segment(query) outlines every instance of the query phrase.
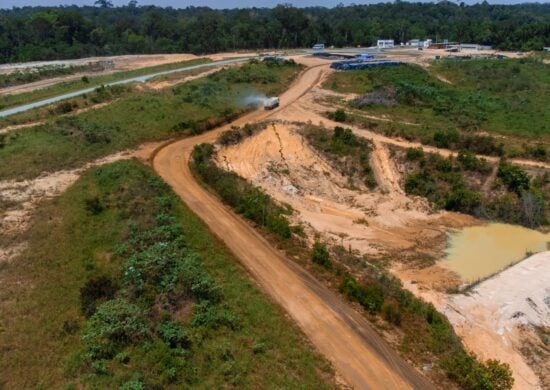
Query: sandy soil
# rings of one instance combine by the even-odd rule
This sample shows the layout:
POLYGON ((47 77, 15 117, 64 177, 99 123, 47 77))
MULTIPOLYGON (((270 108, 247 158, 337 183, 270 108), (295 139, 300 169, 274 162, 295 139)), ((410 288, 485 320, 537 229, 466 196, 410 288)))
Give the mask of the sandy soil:
MULTIPOLYGON (((265 291, 286 310, 320 351, 329 358, 348 383, 358 388, 377 388, 384 389, 407 388, 432 388, 413 368, 402 361, 399 357, 370 327, 367 321, 350 308, 297 265, 283 258, 281 254, 270 246, 253 228, 232 212, 196 182, 187 164, 193 146, 198 143, 214 141, 221 131, 229 129, 229 125, 214 131, 195 137, 176 142, 160 150, 154 160, 154 168, 174 189, 184 202, 189 205, 228 246, 238 257, 265 291)), ((307 92, 310 87, 319 81, 321 68, 312 68, 305 72, 281 98, 281 108, 272 112, 257 111, 238 120, 232 124, 242 125, 247 122, 263 120, 273 115, 307 92)))
POLYGON ((549 379, 550 367, 546 362, 539 362, 539 367, 528 365, 520 352, 526 339, 537 340, 533 326, 550 327, 550 252, 544 252, 535 255, 509 268, 480 284, 467 294, 447 295, 435 290, 440 282, 438 275, 424 275, 417 270, 396 266, 393 270, 405 283, 405 287, 434 304, 438 310, 444 313, 453 325, 457 333, 463 340, 466 346, 483 359, 495 358, 508 363, 513 369, 516 382, 514 389, 542 389, 543 385, 539 380, 534 370, 538 370, 540 375, 549 379))
POLYGON ((316 151, 312 149, 298 132, 299 126, 280 123, 274 123, 259 133, 236 145, 219 150, 217 158, 220 166, 234 171, 262 188, 279 201, 290 204, 300 214, 300 221, 329 238, 364 253, 375 254, 406 250, 419 251, 418 243, 435 240, 442 237, 447 226, 460 226, 471 223, 470 218, 448 213, 433 214, 424 200, 407 198, 399 185, 399 178, 387 151, 382 144, 376 142, 372 157, 372 163, 380 189, 376 191, 368 191, 365 187, 359 191, 350 189, 346 178, 330 166, 316 151))

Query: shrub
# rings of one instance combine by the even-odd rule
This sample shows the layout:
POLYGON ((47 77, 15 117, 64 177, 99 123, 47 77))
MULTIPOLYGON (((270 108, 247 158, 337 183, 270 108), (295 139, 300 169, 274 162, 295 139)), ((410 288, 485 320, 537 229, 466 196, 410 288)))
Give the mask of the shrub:
POLYGON ((343 128, 338 126, 336 126, 334 130, 333 139, 335 140, 339 140, 346 145, 353 146, 357 145, 357 141, 356 137, 351 129, 347 128, 343 128))
POLYGON ((497 175, 507 187, 511 191, 520 194, 524 190, 529 190, 530 176, 522 169, 518 166, 509 164, 505 162, 501 162, 499 166, 497 175))
POLYGON ((141 309, 123 299, 114 299, 101 304, 87 322, 81 339, 84 343, 92 360, 112 358, 126 345, 142 340, 148 335, 148 330, 141 309))
POLYGON ((341 284, 339 290, 351 299, 359 303, 372 314, 379 312, 384 302, 384 294, 380 286, 376 284, 372 284, 365 286, 361 285, 352 277, 348 275, 344 279, 341 284))
POLYGON ((399 308, 399 307, 394 304, 390 303, 385 303, 382 307, 382 312, 385 319, 389 322, 397 326, 401 325, 402 317, 401 312, 399 308))
POLYGON ((174 321, 165 321, 157 326, 156 330, 159 335, 164 342, 171 348, 182 348, 187 349, 191 346, 191 342, 187 334, 187 333, 179 323, 174 321))
POLYGON ((424 152, 422 148, 418 147, 419 148, 407 148, 406 153, 406 159, 409 161, 415 161, 423 159, 424 155, 424 152))
POLYGON ((190 324, 194 327, 202 327, 214 329, 225 326, 233 330, 238 329, 238 320, 235 314, 228 310, 215 305, 207 301, 203 301, 195 305, 193 317, 190 324))
POLYGON ((335 121, 338 122, 345 122, 347 118, 347 116, 346 112, 342 109, 338 109, 336 110, 330 114, 330 118, 335 121))
POLYGON ((214 152, 214 148, 212 144, 204 143, 202 144, 197 145, 193 148, 192 155, 193 161, 197 164, 202 164, 209 161, 212 156, 214 152))
POLYGON ((313 245, 311 257, 312 261, 316 263, 325 267, 329 267, 331 264, 330 255, 327 249, 326 245, 325 245, 318 241, 316 241, 313 245))
POLYGON ((90 279, 86 283, 80 290, 80 299, 81 309, 85 316, 89 317, 95 312, 98 305, 113 298, 117 290, 117 288, 109 277, 101 275, 90 279))
POLYGON ((104 208, 99 198, 96 195, 96 197, 85 199, 85 208, 89 214, 93 215, 97 215, 101 213, 104 209, 104 208))
POLYGON ((459 134, 457 130, 453 129, 449 129, 444 131, 443 130, 435 132, 433 137, 434 143, 437 147, 442 148, 449 148, 459 140, 459 134))

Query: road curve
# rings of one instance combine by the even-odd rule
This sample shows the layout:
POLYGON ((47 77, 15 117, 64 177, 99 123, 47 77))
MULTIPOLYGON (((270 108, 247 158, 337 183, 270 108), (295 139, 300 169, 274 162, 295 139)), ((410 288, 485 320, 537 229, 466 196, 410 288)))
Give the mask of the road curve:
MULTIPOLYGON (((152 161, 155 170, 174 190, 180 197, 209 227, 228 247, 244 265, 263 290, 290 315, 321 353, 331 361, 338 372, 349 384, 358 389, 430 389, 434 388, 423 376, 407 363, 372 329, 368 321, 298 265, 288 260, 245 221, 220 202, 218 198, 203 188, 192 175, 188 163, 194 145, 215 140, 218 135, 230 126, 225 126, 208 133, 174 142, 158 150, 152 161)), ((235 121, 232 126, 266 119, 303 95, 319 81, 324 67, 314 67, 307 69, 281 98, 281 107, 273 112, 256 111, 235 121)))

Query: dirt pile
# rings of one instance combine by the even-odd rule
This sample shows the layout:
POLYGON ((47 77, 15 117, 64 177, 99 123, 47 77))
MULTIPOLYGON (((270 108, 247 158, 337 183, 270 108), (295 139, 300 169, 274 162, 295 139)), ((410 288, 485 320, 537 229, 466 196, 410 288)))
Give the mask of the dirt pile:
POLYGON ((333 168, 299 133, 299 126, 277 122, 239 144, 219 149, 217 160, 220 167, 233 171, 261 187, 277 200, 289 204, 297 211, 299 221, 337 242, 369 254, 378 254, 417 248, 418 244, 441 239, 444 230, 441 226, 449 223, 446 213, 433 214, 425 202, 419 199, 410 199, 404 195, 386 149, 383 145, 376 143, 372 163, 380 189, 372 191, 365 188, 353 189, 349 187, 347 178, 333 168))

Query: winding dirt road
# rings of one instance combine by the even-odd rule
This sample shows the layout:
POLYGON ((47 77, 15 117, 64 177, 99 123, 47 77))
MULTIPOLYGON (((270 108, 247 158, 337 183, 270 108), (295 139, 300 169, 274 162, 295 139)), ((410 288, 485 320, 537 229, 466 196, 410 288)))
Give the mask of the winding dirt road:
MULTIPOLYGON (((208 133, 174 142, 157 151, 153 159, 154 168, 185 202, 229 248, 245 266, 264 291, 292 317, 317 348, 330 360, 347 383, 358 389, 432 389, 432 385, 394 351, 369 325, 368 321, 315 279, 304 269, 285 258, 245 221, 221 203, 219 199, 199 185, 191 173, 188 163, 192 149, 196 144, 214 141, 221 132, 230 127, 225 126, 208 133)), ((319 82, 326 68, 318 66, 307 69, 281 98, 282 106, 273 112, 256 111, 235 121, 231 125, 242 125, 248 122, 261 121, 279 112, 302 96, 319 82)))

